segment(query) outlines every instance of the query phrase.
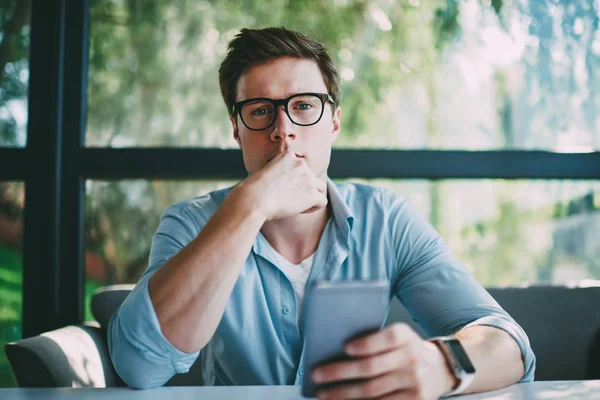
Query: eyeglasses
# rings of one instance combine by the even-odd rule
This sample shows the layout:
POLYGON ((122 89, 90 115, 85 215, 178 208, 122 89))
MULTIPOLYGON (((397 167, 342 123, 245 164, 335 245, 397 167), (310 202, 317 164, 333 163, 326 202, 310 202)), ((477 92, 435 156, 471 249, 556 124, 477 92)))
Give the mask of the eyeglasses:
POLYGON ((236 111, 240 116, 243 123, 248 129, 255 131, 267 129, 273 125, 277 117, 277 110, 280 105, 283 105, 286 113, 290 120, 295 124, 301 126, 310 126, 319 122, 323 114, 326 101, 335 104, 332 96, 324 93, 300 93, 291 96, 285 99, 275 100, 268 98, 254 98, 241 101, 235 103, 232 110, 235 115, 236 111))

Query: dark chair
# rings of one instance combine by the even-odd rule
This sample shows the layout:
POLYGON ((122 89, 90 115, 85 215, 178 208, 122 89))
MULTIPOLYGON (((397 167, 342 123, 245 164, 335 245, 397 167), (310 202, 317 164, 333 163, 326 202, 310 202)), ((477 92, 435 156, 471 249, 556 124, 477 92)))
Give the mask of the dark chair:
MULTIPOLYGON (((496 300, 523 328, 527 334, 537 359, 535 381, 600 379, 600 287, 574 288, 551 286, 532 286, 523 288, 486 288, 496 300)), ((414 322, 404 307, 399 302, 393 301, 388 320, 388 324, 398 321, 407 322, 424 337, 428 337, 414 322)))
MULTIPOLYGON (((529 287, 525 288, 492 288, 488 290, 501 306, 519 322, 529 336, 532 347, 537 357, 536 380, 569 380, 600 379, 600 313, 597 308, 600 303, 600 287, 571 289, 563 287, 529 287)), ((98 323, 88 323, 76 326, 71 326, 7 344, 5 350, 19 386, 24 387, 100 387, 125 386, 116 373, 110 360, 106 343, 106 328, 110 318, 132 289, 134 285, 116 285, 97 290, 92 299, 92 312, 98 323)), ((200 363, 196 362, 188 373, 175 375, 166 385, 173 386, 199 385, 202 381, 200 363)), ((398 301, 393 301, 387 323, 404 322, 409 323, 424 337, 424 333, 414 322, 409 314, 398 301)))
POLYGON ((544 381, 551 380, 573 380, 600 379, 600 372, 590 368, 589 362, 590 358, 600 361, 600 353, 596 350, 600 344, 597 336, 600 332, 600 287, 578 288, 556 287, 544 287, 489 289, 490 293, 498 302, 523 328, 529 336, 532 348, 537 357, 536 380, 544 381))

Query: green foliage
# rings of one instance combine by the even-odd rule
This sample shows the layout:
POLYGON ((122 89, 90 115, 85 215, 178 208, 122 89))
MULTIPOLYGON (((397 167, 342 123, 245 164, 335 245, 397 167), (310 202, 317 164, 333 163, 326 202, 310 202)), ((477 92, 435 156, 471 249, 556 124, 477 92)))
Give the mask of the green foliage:
POLYGON ((497 14, 500 15, 502 11, 503 4, 503 0, 491 0, 491 5, 494 9, 497 14))
POLYGON ((460 26, 458 22, 458 17, 460 12, 460 8, 458 0, 447 0, 445 7, 437 9, 435 12, 434 27, 436 34, 436 48, 441 49, 447 44, 449 40, 455 37, 460 33, 460 26))
MULTIPOLYGON (((0 6, 0 111, 11 101, 19 100, 23 101, 26 97, 27 91, 27 80, 23 78, 22 74, 28 71, 29 30, 28 21, 30 6, 30 0, 5 0, 0 6)), ((14 146, 17 141, 18 124, 11 112, 0 118, 0 146, 14 146)))
POLYGON ((144 3, 128 1, 113 2, 95 1, 91 10, 90 73, 89 86, 88 143, 94 145, 119 145, 113 141, 122 137, 125 142, 153 146, 159 144, 175 146, 195 145, 234 147, 226 111, 220 95, 217 78, 219 64, 225 54, 226 44, 241 27, 258 28, 272 26, 284 26, 307 33, 324 44, 339 67, 352 69, 357 79, 342 82, 344 136, 339 144, 348 146, 360 135, 368 134, 386 87, 411 79, 395 61, 401 59, 411 60, 413 71, 430 71, 432 41, 444 34, 444 42, 450 42, 455 32, 445 28, 436 34, 425 21, 437 12, 443 14, 444 27, 457 25, 451 19, 459 14, 446 11, 447 6, 440 0, 425 1, 417 8, 403 2, 393 6, 357 0, 333 2, 318 0, 269 2, 201 1, 174 0, 144 3), (385 13, 393 27, 390 31, 382 31, 372 19, 374 9, 385 13), (382 62, 378 54, 385 54, 388 61, 382 62), (180 115, 178 123, 173 124, 173 115, 180 115), (418 35, 413 31, 417 25, 421 31, 418 35))
MULTIPOLYGON (((5 248, 0 241, 0 349, 4 349, 4 345, 20 338, 21 334, 22 296, 22 259, 20 254, 13 250, 5 248)), ((0 351, 0 387, 10 387, 15 386, 14 378, 4 351, 0 351)))
POLYGON ((87 197, 85 218, 86 248, 94 254, 99 256, 104 263, 105 271, 104 279, 98 283, 126 282, 135 281, 143 271, 145 267, 153 233, 156 229, 159 216, 164 206, 156 204, 158 198, 151 183, 144 181, 98 182, 93 185, 87 197))

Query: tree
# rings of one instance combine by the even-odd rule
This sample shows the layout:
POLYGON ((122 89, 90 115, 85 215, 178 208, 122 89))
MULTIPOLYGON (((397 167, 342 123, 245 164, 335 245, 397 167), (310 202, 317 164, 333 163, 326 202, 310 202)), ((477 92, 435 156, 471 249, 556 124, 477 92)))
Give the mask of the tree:
POLYGON ((23 145, 23 142, 19 143, 19 132, 24 136, 24 126, 19 124, 11 106, 16 102, 25 102, 27 94, 28 70, 29 26, 30 2, 21 0, 6 0, 0 7, 0 146, 8 146, 23 145))

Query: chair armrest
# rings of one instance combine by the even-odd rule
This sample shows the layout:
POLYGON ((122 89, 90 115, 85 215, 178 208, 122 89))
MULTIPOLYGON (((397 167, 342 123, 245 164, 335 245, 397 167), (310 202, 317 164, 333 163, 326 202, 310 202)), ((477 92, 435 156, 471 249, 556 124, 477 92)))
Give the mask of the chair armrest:
POLYGON ((125 386, 114 370, 103 333, 97 323, 86 323, 81 325, 72 325, 33 337, 9 343, 4 348, 19 387, 104 387, 125 386))

